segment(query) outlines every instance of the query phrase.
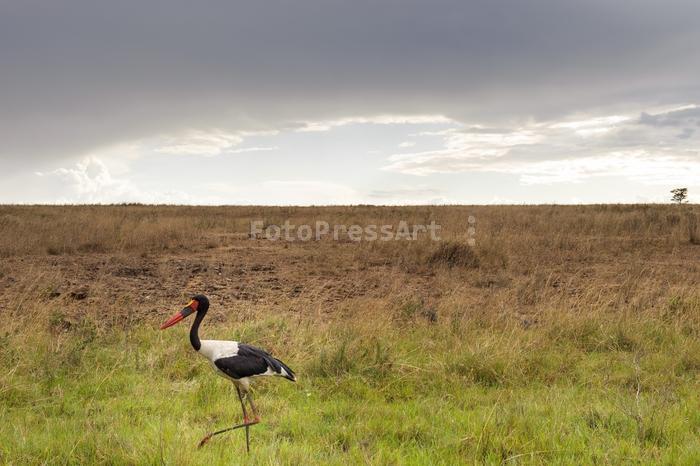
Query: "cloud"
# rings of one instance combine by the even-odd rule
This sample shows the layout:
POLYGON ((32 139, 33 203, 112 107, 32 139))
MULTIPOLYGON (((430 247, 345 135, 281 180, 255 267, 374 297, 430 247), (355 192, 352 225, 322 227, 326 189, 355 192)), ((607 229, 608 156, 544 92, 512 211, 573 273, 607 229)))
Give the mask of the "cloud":
POLYGON ((274 151, 280 148, 277 146, 256 146, 252 147, 246 147, 232 150, 228 150, 227 153, 232 154, 236 154, 254 152, 261 152, 274 151))
POLYGON ((694 135, 695 131, 695 129, 691 128, 684 128, 681 132, 681 133, 677 135, 677 138, 682 139, 689 139, 694 135))
MULTIPOLYGON (((196 167, 205 179, 255 178, 256 187, 269 180, 304 180, 298 189, 321 197, 293 196, 293 185, 268 185, 269 193, 306 202, 345 200, 360 193, 389 191, 371 183, 399 186, 407 175, 437 176, 474 172, 516 175, 522 183, 560 183, 614 175, 654 182, 639 171, 655 170, 669 180, 695 167, 700 131, 700 109, 694 103, 700 102, 700 22, 700 3, 692 0, 629 3, 594 0, 582 2, 504 0, 498 2, 361 0, 350 2, 300 0, 293 2, 216 2, 203 6, 197 2, 56 0, 42 3, 14 0, 3 3, 0 19, 0 181, 22 187, 40 171, 40 182, 69 199, 151 199, 179 195, 149 188, 156 177, 166 187, 177 165, 180 174, 196 167), (315 185, 339 167, 346 171, 340 185, 315 185), (256 165, 250 161, 261 151, 276 151, 256 165), (376 174, 377 161, 385 164, 385 170, 376 174), (152 172, 134 174, 135 166, 152 172), (380 152, 367 157, 369 148, 380 152)), ((196 194, 198 202, 234 199, 223 191, 220 197, 196 194)), ((237 199, 275 199, 241 194, 237 199)))
POLYGON ((506 168, 502 169, 521 175, 521 181, 526 184, 577 183, 593 177, 606 177, 613 176, 624 177, 634 181, 649 185, 672 185, 677 184, 700 185, 700 159, 681 159, 672 155, 656 154, 651 154, 644 151, 633 151, 631 152, 613 152, 608 154, 583 158, 540 162, 520 167, 506 168))
POLYGON ((646 112, 642 112, 639 119, 639 123, 645 125, 657 127, 665 127, 667 126, 676 127, 684 125, 697 125, 700 121, 700 109, 697 105, 691 104, 672 109, 667 111, 651 114, 646 112))
POLYGON ((34 182, 38 184, 60 184, 62 194, 59 198, 41 200, 41 202, 62 204, 71 203, 110 203, 133 202, 160 203, 191 203, 192 199, 186 194, 180 191, 154 192, 144 191, 133 185, 130 181, 113 177, 105 163, 96 157, 86 157, 71 168, 61 168, 48 172, 37 172, 36 176, 40 178, 34 182))
POLYGON ((560 122, 548 126, 553 129, 559 129, 561 128, 573 130, 575 134, 585 137, 601 135, 612 130, 621 123, 631 120, 631 117, 622 115, 611 115, 609 116, 597 117, 580 120, 560 122))
MULTIPOLYGON (((142 141, 143 145, 152 147, 153 152, 162 154, 183 155, 196 155, 208 157, 217 156, 223 154, 237 154, 250 152, 271 151, 279 149, 279 146, 265 146, 237 147, 244 142, 244 136, 248 135, 253 133, 241 133, 235 134, 218 131, 188 131, 185 135, 174 137, 166 137, 146 142, 142 141)), ((144 151, 148 149, 145 146, 144 151)))
POLYGON ((114 179, 105 165, 102 161, 94 157, 87 157, 77 164, 72 168, 60 168, 47 173, 37 172, 36 175, 43 178, 55 178, 66 184, 74 193, 76 200, 82 200, 90 202, 99 202, 105 198, 105 196, 110 197, 114 195, 128 198, 137 192, 129 183, 114 179))
POLYGON ((389 157, 391 163, 383 168, 386 170, 415 175, 427 175, 433 173, 437 173, 472 170, 484 163, 485 159, 496 159, 505 155, 512 149, 518 146, 536 144, 542 140, 542 135, 528 129, 515 129, 508 132, 501 131, 493 132, 480 131, 476 132, 468 130, 447 130, 440 133, 443 137, 444 149, 411 153, 402 153, 393 155, 389 157))
MULTIPOLYGON (((317 131, 383 115, 437 115, 463 123, 478 121, 491 126, 556 119, 614 108, 700 100, 700 53, 699 2, 685 0, 634 3, 593 0, 582 2, 541 1, 467 2, 454 0, 418 1, 334 2, 310 0, 291 2, 218 2, 204 7, 196 2, 124 1, 101 4, 85 0, 57 0, 48 4, 15 0, 3 4, 0 20, 0 59, 4 65, 0 81, 0 161, 5 171, 17 171, 58 159, 75 159, 104 146, 166 134, 178 134, 190 128, 218 128, 226 134, 296 127, 317 131)), ((164 150, 205 152, 235 145, 235 139, 175 141, 164 150)))
POLYGON ((194 155, 200 155, 211 156, 218 155, 240 144, 244 140, 240 135, 228 133, 221 131, 211 131, 191 130, 180 136, 164 138, 155 149, 156 152, 165 154, 194 155))
POLYGON ((350 117, 332 120, 305 122, 301 123, 297 131, 304 132, 309 132, 328 131, 334 128, 350 125, 368 124, 379 125, 414 125, 437 124, 456 124, 455 121, 442 115, 396 115, 386 115, 366 116, 350 117))
POLYGON ((677 183, 700 184, 700 145, 694 129, 685 127, 679 135, 677 127, 694 123, 697 117, 695 105, 687 105, 676 109, 655 113, 641 112, 641 118, 635 118, 631 115, 606 115, 560 121, 541 122, 510 129, 491 129, 478 125, 473 125, 461 130, 451 129, 438 133, 442 138, 443 149, 413 153, 400 153, 390 156, 385 170, 405 174, 422 176, 439 173, 488 172, 518 175, 522 184, 528 185, 578 182, 595 177, 615 176, 650 185, 677 183))

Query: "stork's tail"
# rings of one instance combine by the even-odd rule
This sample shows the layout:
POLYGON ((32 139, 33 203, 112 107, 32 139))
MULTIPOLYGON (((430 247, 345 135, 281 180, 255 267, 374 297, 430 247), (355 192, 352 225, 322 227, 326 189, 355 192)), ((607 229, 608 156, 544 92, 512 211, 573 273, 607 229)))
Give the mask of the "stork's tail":
POLYGON ((296 377, 294 371, 288 366, 283 362, 280 360, 275 358, 275 360, 279 363, 281 367, 280 376, 281 376, 293 382, 297 382, 296 377))

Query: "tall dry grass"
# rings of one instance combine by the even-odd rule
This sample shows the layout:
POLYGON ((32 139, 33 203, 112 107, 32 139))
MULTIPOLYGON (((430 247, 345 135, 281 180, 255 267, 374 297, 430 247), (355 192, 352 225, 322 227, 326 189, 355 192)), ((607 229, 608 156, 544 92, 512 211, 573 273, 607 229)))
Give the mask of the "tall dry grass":
POLYGON ((441 236, 448 240, 466 239, 467 216, 475 216, 478 241, 485 249, 497 245, 507 256, 566 251, 587 255, 595 250, 607 253, 645 248, 663 248, 667 251, 684 244, 697 243, 700 236, 698 229, 699 206, 636 205, 544 206, 428 206, 406 207, 355 206, 335 207, 207 207, 125 205, 110 206, 0 206, 0 255, 5 257, 23 254, 60 254, 127 251, 134 252, 183 248, 190 249, 214 247, 228 244, 249 234, 250 220, 262 220, 266 225, 281 224, 287 220, 296 225, 313 224, 318 220, 347 225, 391 224, 396 226, 401 219, 411 224, 429 224, 432 220, 441 225, 441 236))

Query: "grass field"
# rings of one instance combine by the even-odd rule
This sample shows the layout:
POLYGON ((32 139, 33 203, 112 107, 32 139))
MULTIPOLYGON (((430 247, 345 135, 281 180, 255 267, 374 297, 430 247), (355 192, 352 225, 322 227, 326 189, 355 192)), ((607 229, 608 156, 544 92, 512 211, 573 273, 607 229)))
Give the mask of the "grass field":
POLYGON ((303 208, 106 206, 102 207, 0 207, 0 462, 11 464, 700 464, 700 239, 698 206, 610 206, 353 207, 303 208), (198 451, 197 443, 206 432, 240 422, 235 390, 192 350, 187 339, 188 322, 162 332, 157 327, 195 293, 207 293, 213 305, 201 329, 202 338, 238 340, 264 347, 293 367, 300 380, 295 384, 282 379, 257 381, 255 394, 264 422, 252 428, 252 451, 248 456, 241 430, 218 437, 198 451), (344 241, 278 242, 247 238, 249 222, 257 218, 268 224, 328 222, 350 224, 440 223, 443 241, 361 242, 344 241), (468 215, 476 217, 475 246, 465 246, 468 215))

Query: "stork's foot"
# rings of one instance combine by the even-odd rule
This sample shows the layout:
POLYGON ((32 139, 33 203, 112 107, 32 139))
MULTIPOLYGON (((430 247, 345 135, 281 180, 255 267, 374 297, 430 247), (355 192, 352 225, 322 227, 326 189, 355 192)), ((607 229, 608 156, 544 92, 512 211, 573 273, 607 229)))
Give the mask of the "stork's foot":
POLYGON ((199 442, 198 447, 199 448, 203 447, 212 437, 213 435, 213 433, 209 433, 199 442))
POLYGON ((203 446, 214 436, 227 432, 241 428, 246 428, 246 443, 249 450, 249 443, 248 430, 250 426, 257 424, 261 421, 258 415, 254 417, 256 418, 250 419, 246 416, 244 419, 244 423, 227 428, 214 432, 207 434, 199 443, 198 448, 201 448, 203 446))
POLYGON ((256 416, 252 418, 244 417, 244 425, 248 426, 257 424, 261 422, 261 418, 258 416, 256 416))

